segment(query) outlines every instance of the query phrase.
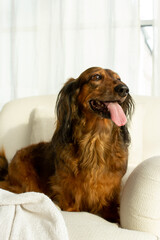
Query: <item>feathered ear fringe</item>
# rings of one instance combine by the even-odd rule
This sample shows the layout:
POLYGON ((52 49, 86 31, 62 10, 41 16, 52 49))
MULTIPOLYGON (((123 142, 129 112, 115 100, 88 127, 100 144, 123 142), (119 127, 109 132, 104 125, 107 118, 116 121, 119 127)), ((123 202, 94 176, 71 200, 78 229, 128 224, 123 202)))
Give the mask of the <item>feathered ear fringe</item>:
POLYGON ((71 123, 72 109, 76 96, 75 97, 78 87, 79 89, 78 82, 76 79, 71 78, 64 86, 59 93, 58 96, 56 104, 57 116, 57 133, 59 136, 59 137, 63 143, 72 141, 71 140, 71 135, 72 137, 71 131, 72 131, 71 127, 71 123))
POLYGON ((130 120, 134 112, 135 107, 134 106, 134 101, 130 94, 129 93, 126 99, 122 105, 122 107, 126 115, 129 119, 130 120))
MULTIPOLYGON (((129 121, 130 119, 131 121, 131 118, 135 108, 134 106, 134 102, 132 97, 129 95, 131 94, 129 94, 126 99, 122 105, 122 107, 129 121)), ((123 137, 123 139, 127 146, 129 146, 131 140, 130 135, 128 129, 128 124, 127 124, 121 127, 121 133, 123 137)))

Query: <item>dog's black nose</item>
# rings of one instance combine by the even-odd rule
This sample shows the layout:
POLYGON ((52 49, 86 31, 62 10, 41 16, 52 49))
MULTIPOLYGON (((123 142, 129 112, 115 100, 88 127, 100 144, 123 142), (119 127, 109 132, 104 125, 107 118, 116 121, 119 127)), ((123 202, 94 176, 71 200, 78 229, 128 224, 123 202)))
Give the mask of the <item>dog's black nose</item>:
POLYGON ((124 97, 128 95, 129 91, 129 88, 125 85, 121 84, 117 86, 113 89, 120 95, 118 96, 124 97))

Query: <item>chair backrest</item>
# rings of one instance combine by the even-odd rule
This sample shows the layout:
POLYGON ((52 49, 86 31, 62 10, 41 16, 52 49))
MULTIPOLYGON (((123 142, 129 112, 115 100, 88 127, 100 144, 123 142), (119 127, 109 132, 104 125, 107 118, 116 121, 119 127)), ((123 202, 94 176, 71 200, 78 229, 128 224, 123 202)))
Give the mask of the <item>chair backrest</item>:
POLYGON ((14 100, 6 104, 5 104, 0 113, 0 151, 2 147, 5 149, 6 156, 9 161, 10 161, 16 152, 17 150, 30 144, 30 137, 31 133, 30 118, 32 112, 37 108, 41 108, 48 109, 52 112, 51 115, 54 115, 54 111, 56 99, 56 95, 50 95, 46 96, 41 96, 31 97, 20 99, 14 100))
MULTIPOLYGON (((44 96, 31 97, 15 100, 10 102, 5 105, 0 113, 0 149, 3 147, 5 150, 7 159, 10 161, 14 155, 17 150, 28 145, 42 141, 46 141, 50 139, 53 134, 54 129, 55 115, 54 113, 56 100, 56 95, 50 95, 44 96)), ((129 127, 131 135, 131 145, 129 151, 129 164, 132 166, 136 166, 145 159, 156 155, 160 155, 160 132, 159 128, 160 116, 160 98, 150 97, 134 96, 135 104, 135 112, 132 120, 129 127)))

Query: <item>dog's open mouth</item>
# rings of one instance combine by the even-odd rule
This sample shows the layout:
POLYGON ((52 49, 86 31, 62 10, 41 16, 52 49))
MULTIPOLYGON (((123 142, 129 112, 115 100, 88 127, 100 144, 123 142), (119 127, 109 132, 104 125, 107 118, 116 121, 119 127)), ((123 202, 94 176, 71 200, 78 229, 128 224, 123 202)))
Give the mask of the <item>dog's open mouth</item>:
POLYGON ((111 118, 114 123, 118 126, 122 126, 126 124, 127 120, 127 119, 124 112, 122 108, 118 102, 119 101, 108 102, 108 101, 90 100, 89 103, 92 110, 99 115, 104 118, 111 118))

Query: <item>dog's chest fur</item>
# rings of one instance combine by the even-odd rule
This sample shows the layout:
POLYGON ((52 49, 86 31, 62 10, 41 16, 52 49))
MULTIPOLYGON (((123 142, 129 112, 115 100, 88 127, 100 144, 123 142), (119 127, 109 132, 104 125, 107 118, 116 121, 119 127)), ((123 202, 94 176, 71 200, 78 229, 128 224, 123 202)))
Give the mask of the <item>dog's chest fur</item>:
POLYGON ((78 149, 76 146, 76 151, 73 144, 70 145, 70 154, 66 153, 64 148, 60 157, 66 163, 61 166, 59 162, 58 170, 55 176, 53 176, 51 181, 54 183, 52 188, 53 194, 52 198, 54 199, 63 210, 72 211, 86 211, 95 212, 99 211, 110 202, 115 194, 115 191, 119 191, 121 178, 126 170, 127 154, 126 150, 123 146, 120 135, 115 133, 115 136, 111 136, 115 132, 106 130, 107 131, 101 131, 97 133, 96 131, 83 134, 83 137, 79 138, 78 145, 78 149), (111 141, 112 138, 115 141, 111 141))

